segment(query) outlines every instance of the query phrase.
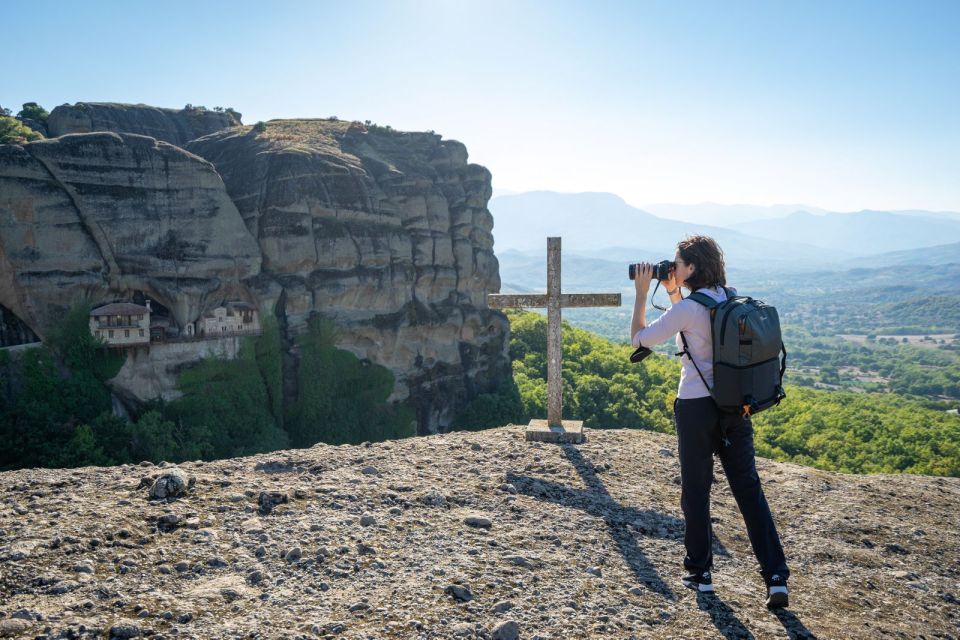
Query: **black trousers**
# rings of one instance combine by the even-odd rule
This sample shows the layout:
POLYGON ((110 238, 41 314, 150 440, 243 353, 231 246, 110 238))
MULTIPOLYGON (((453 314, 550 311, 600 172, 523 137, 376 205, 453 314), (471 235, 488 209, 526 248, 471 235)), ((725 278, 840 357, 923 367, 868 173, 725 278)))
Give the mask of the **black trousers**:
POLYGON ((674 404, 675 423, 678 435, 682 488, 681 505, 685 520, 685 569, 697 572, 711 569, 713 560, 712 547, 713 536, 710 513, 710 493, 713 477, 713 454, 717 453, 747 529, 748 536, 765 582, 775 573, 788 578, 789 572, 780 540, 756 470, 752 422, 740 416, 720 413, 710 396, 693 399, 677 399, 674 404), (730 443, 725 445, 724 436, 730 443))

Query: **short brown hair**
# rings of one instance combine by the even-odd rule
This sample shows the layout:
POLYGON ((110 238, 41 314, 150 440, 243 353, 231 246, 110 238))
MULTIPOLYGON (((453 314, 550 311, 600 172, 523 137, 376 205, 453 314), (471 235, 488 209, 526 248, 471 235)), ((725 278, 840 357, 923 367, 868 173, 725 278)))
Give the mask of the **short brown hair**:
POLYGON ((726 285, 725 268, 723 253, 716 241, 707 236, 696 235, 685 238, 678 243, 677 250, 684 262, 695 265, 695 271, 687 281, 687 287, 692 291, 700 288, 726 285))

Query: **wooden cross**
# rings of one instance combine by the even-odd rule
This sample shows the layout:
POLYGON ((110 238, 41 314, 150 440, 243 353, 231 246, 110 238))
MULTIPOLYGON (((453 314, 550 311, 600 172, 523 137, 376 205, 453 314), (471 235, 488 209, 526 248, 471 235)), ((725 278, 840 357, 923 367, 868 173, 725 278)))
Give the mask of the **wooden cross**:
POLYGON ((562 421, 562 381, 561 370, 562 350, 561 327, 561 307, 572 307, 621 306, 621 294, 561 294, 561 237, 548 237, 547 242, 547 294, 487 294, 488 303, 491 308, 547 308, 548 335, 547 340, 547 380, 548 384, 547 411, 547 420, 532 420, 526 433, 527 440, 539 440, 557 442, 583 442, 582 421, 562 421))

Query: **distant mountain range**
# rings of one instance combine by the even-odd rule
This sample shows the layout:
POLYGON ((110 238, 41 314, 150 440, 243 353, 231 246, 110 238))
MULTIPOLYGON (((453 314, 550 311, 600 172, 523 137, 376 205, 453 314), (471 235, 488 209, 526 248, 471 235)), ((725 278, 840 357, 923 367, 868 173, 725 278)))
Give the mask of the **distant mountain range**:
POLYGON ((806 243, 846 253, 869 255, 960 242, 960 220, 941 216, 925 216, 918 214, 902 214, 880 211, 862 211, 854 213, 830 213, 815 215, 802 210, 779 219, 757 220, 730 226, 740 232, 773 240, 789 239, 794 242, 806 243))
POLYGON ((692 205, 674 204, 654 204, 644 205, 643 209, 661 217, 719 226, 728 226, 740 223, 764 219, 781 218, 797 211, 805 211, 817 214, 829 213, 822 209, 802 204, 790 204, 763 206, 742 204, 724 205, 713 203, 701 203, 692 205))
POLYGON ((960 263, 960 242, 916 249, 903 250, 868 256, 860 257, 848 260, 848 266, 862 268, 879 268, 902 265, 906 267, 917 266, 933 266, 960 263))
MULTIPOLYGON (((693 205, 677 204, 654 204, 642 205, 642 209, 661 217, 719 226, 732 226, 749 221, 782 218, 799 211, 803 211, 816 215, 835 213, 824 209, 803 204, 786 204, 765 206, 744 204, 724 205, 713 203, 702 203, 693 205)), ((888 212, 906 216, 942 218, 960 220, 960 213, 947 211, 907 210, 892 210, 888 212)))
POLYGON ((624 262, 672 258, 676 242, 688 234, 701 233, 714 237, 723 248, 729 265, 753 269, 766 267, 796 271, 851 268, 855 261, 863 261, 870 255, 870 265, 881 266, 904 263, 929 264, 960 261, 960 214, 949 212, 903 211, 864 211, 853 213, 836 213, 808 207, 803 211, 790 210, 792 205, 762 207, 747 205, 654 205, 662 212, 688 212, 701 220, 711 215, 725 223, 710 224, 664 218, 630 205, 612 193, 569 194, 539 191, 497 196, 488 204, 494 218, 495 252, 501 257, 510 249, 531 256, 545 254, 546 236, 564 237, 564 253, 588 259, 624 262), (757 216, 752 221, 728 222, 749 216, 757 216))
POLYGON ((719 242, 729 259, 753 266, 770 261, 777 264, 792 263, 809 263, 821 265, 827 261, 839 262, 856 254, 792 242, 774 243, 728 228, 661 218, 629 205, 616 195, 607 193, 565 194, 541 191, 496 197, 488 204, 494 218, 495 251, 499 253, 511 249, 523 252, 544 252, 548 235, 563 237, 565 250, 581 255, 629 261, 672 259, 677 241, 687 235, 700 233, 712 236, 719 242))

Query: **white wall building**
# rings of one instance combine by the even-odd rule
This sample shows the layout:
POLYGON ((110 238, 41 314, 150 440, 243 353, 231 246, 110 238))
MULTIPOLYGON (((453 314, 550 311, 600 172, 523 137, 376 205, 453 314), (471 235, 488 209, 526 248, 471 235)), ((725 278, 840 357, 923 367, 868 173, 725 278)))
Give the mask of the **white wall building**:
POLYGON ((259 334, 261 330, 257 311, 255 307, 248 303, 239 301, 227 302, 207 313, 203 317, 198 323, 200 336, 209 338, 226 335, 247 334, 259 334))
POLYGON ((103 339, 111 347, 120 347, 148 345, 150 341, 150 312, 149 303, 145 306, 124 302, 104 305, 93 309, 90 313, 89 327, 92 334, 103 339))

